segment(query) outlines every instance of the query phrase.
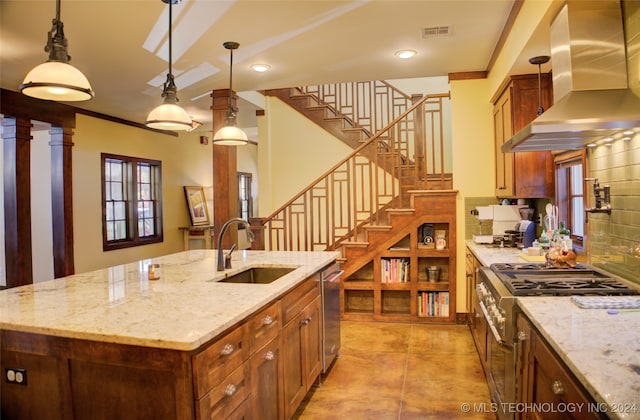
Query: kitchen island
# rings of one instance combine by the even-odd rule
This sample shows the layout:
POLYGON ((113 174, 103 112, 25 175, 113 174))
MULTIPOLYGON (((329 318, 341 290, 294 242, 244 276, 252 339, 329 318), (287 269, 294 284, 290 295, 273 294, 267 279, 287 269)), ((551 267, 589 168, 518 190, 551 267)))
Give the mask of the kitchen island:
MULTIPOLYGON (((640 312, 627 312, 620 309, 617 314, 609 314, 607 309, 583 309, 574 304, 569 296, 517 296, 517 310, 527 321, 518 324, 518 332, 523 332, 521 325, 531 325, 531 334, 517 334, 525 340, 520 343, 525 346, 520 356, 530 359, 519 361, 525 365, 529 363, 529 367, 518 366, 520 389, 518 402, 533 403, 527 399, 541 390, 539 377, 533 378, 536 373, 546 369, 546 373, 562 375, 565 370, 569 374, 558 381, 555 376, 550 376, 551 382, 564 383, 564 388, 546 390, 550 394, 560 391, 558 395, 569 394, 570 381, 576 381, 578 392, 584 392, 585 402, 581 407, 575 401, 565 407, 578 410, 581 418, 640 419, 640 332, 640 312), (549 365, 538 368, 537 355, 544 354, 536 349, 550 348, 541 363, 553 359, 553 370, 549 365), (532 341, 536 342, 529 358, 528 353, 532 341)), ((494 263, 527 263, 517 248, 496 248, 467 241, 467 248, 484 267, 494 263)), ((549 410, 560 409, 557 404, 547 406, 549 410)), ((536 414, 545 416, 540 411, 540 405, 536 414)), ((522 405, 521 407, 536 407, 533 405, 522 405)), ((548 410, 547 415, 555 414, 548 410)))
MULTIPOLYGON (((256 320, 259 325, 285 327, 285 322, 310 309, 300 303, 313 302, 313 308, 319 307, 318 273, 338 258, 336 252, 291 252, 241 251, 233 254, 231 270, 216 272, 216 250, 193 250, 6 290, 0 292, 0 325, 2 356, 2 413, 18 413, 30 419, 47 412, 47 418, 79 418, 90 413, 92 418, 113 418, 135 414, 176 418, 205 417, 205 401, 214 412, 223 404, 215 398, 206 402, 218 381, 211 377, 220 375, 222 379, 249 367, 249 358, 266 339, 248 331, 255 317, 268 310, 273 311, 256 320), (268 284, 225 283, 220 280, 253 267, 290 267, 293 271, 268 284), (223 348, 220 353, 230 352, 230 359, 239 354, 237 366, 235 362, 218 373, 218 352, 213 359, 207 351, 228 337, 235 346, 223 348), (149 264, 155 264, 156 280, 149 280, 149 264)), ((228 397, 239 398, 241 392, 227 389, 228 397)), ((247 389, 251 383, 246 373, 243 384, 247 389)), ((307 324, 313 316, 305 313, 307 324)))

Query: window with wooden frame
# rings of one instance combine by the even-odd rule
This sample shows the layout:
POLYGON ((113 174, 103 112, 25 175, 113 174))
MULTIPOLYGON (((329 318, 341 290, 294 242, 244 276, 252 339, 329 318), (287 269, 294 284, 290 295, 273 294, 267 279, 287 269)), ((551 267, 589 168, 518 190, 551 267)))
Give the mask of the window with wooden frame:
POLYGON ((584 188, 585 156, 583 150, 559 154, 555 157, 556 173, 556 202, 559 208, 560 221, 565 223, 566 228, 570 230, 574 246, 583 247, 584 243, 585 229, 585 215, 584 188))
POLYGON ((163 238, 162 227, 161 161, 102 153, 101 157, 102 167, 102 201, 103 223, 103 250, 110 250, 162 242, 163 238))
POLYGON ((251 188, 252 178, 252 173, 239 172, 237 173, 238 185, 238 207, 239 217, 247 221, 253 216, 253 204, 251 188))

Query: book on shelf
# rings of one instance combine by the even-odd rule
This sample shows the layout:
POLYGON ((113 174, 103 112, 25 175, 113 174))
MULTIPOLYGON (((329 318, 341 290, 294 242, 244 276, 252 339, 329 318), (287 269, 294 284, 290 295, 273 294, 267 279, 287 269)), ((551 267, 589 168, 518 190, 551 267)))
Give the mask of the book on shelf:
POLYGON ((409 260, 404 258, 381 258, 381 283, 407 283, 409 280, 409 260))
POLYGON ((449 317, 449 292, 444 291, 440 292, 418 292, 418 316, 423 317, 449 317))

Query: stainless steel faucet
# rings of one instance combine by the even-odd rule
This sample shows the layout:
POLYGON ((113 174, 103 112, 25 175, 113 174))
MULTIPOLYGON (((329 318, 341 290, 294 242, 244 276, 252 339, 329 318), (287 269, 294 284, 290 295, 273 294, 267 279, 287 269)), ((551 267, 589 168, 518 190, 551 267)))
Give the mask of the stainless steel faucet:
POLYGON ((230 225, 234 223, 242 224, 245 228, 247 241, 253 242, 254 236, 250 225, 245 219, 239 218, 233 218, 224 223, 220 231, 217 242, 217 271, 225 271, 225 269, 231 268, 231 254, 238 244, 234 243, 227 255, 223 255, 222 245, 222 241, 224 234, 230 225))

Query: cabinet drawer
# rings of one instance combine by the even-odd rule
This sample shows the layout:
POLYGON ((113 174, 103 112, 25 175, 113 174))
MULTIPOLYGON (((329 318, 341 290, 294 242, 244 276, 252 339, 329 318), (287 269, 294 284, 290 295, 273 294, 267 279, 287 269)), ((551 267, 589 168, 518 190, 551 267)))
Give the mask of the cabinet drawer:
POLYGON ((200 398, 215 386, 219 385, 221 381, 236 369, 242 365, 249 355, 248 351, 247 332, 246 324, 243 324, 220 339, 200 353, 194 356, 193 360, 194 372, 194 381, 195 399, 200 398))
POLYGON ((316 273, 310 277, 282 298, 282 324, 285 325, 296 316, 310 303, 318 296, 320 295, 320 274, 316 273))
POLYGON ((236 409, 240 407, 247 399, 250 393, 249 378, 249 364, 247 361, 232 372, 200 399, 196 401, 196 419, 225 419, 229 417, 233 418, 232 414, 237 414, 236 409))
MULTIPOLYGON (((533 369, 533 383, 530 385, 532 396, 531 402, 538 403, 554 403, 554 405, 561 403, 587 404, 592 402, 585 392, 583 391, 581 386, 567 369, 559 360, 554 351, 550 349, 540 336, 536 334, 533 338, 532 343, 532 351, 535 359, 533 369)), ((590 413, 585 418, 598 418, 594 413, 590 413)))
POLYGON ((268 342, 277 336, 281 327, 281 305, 279 300, 278 300, 249 319, 247 325, 250 347, 250 354, 254 353, 268 342))

